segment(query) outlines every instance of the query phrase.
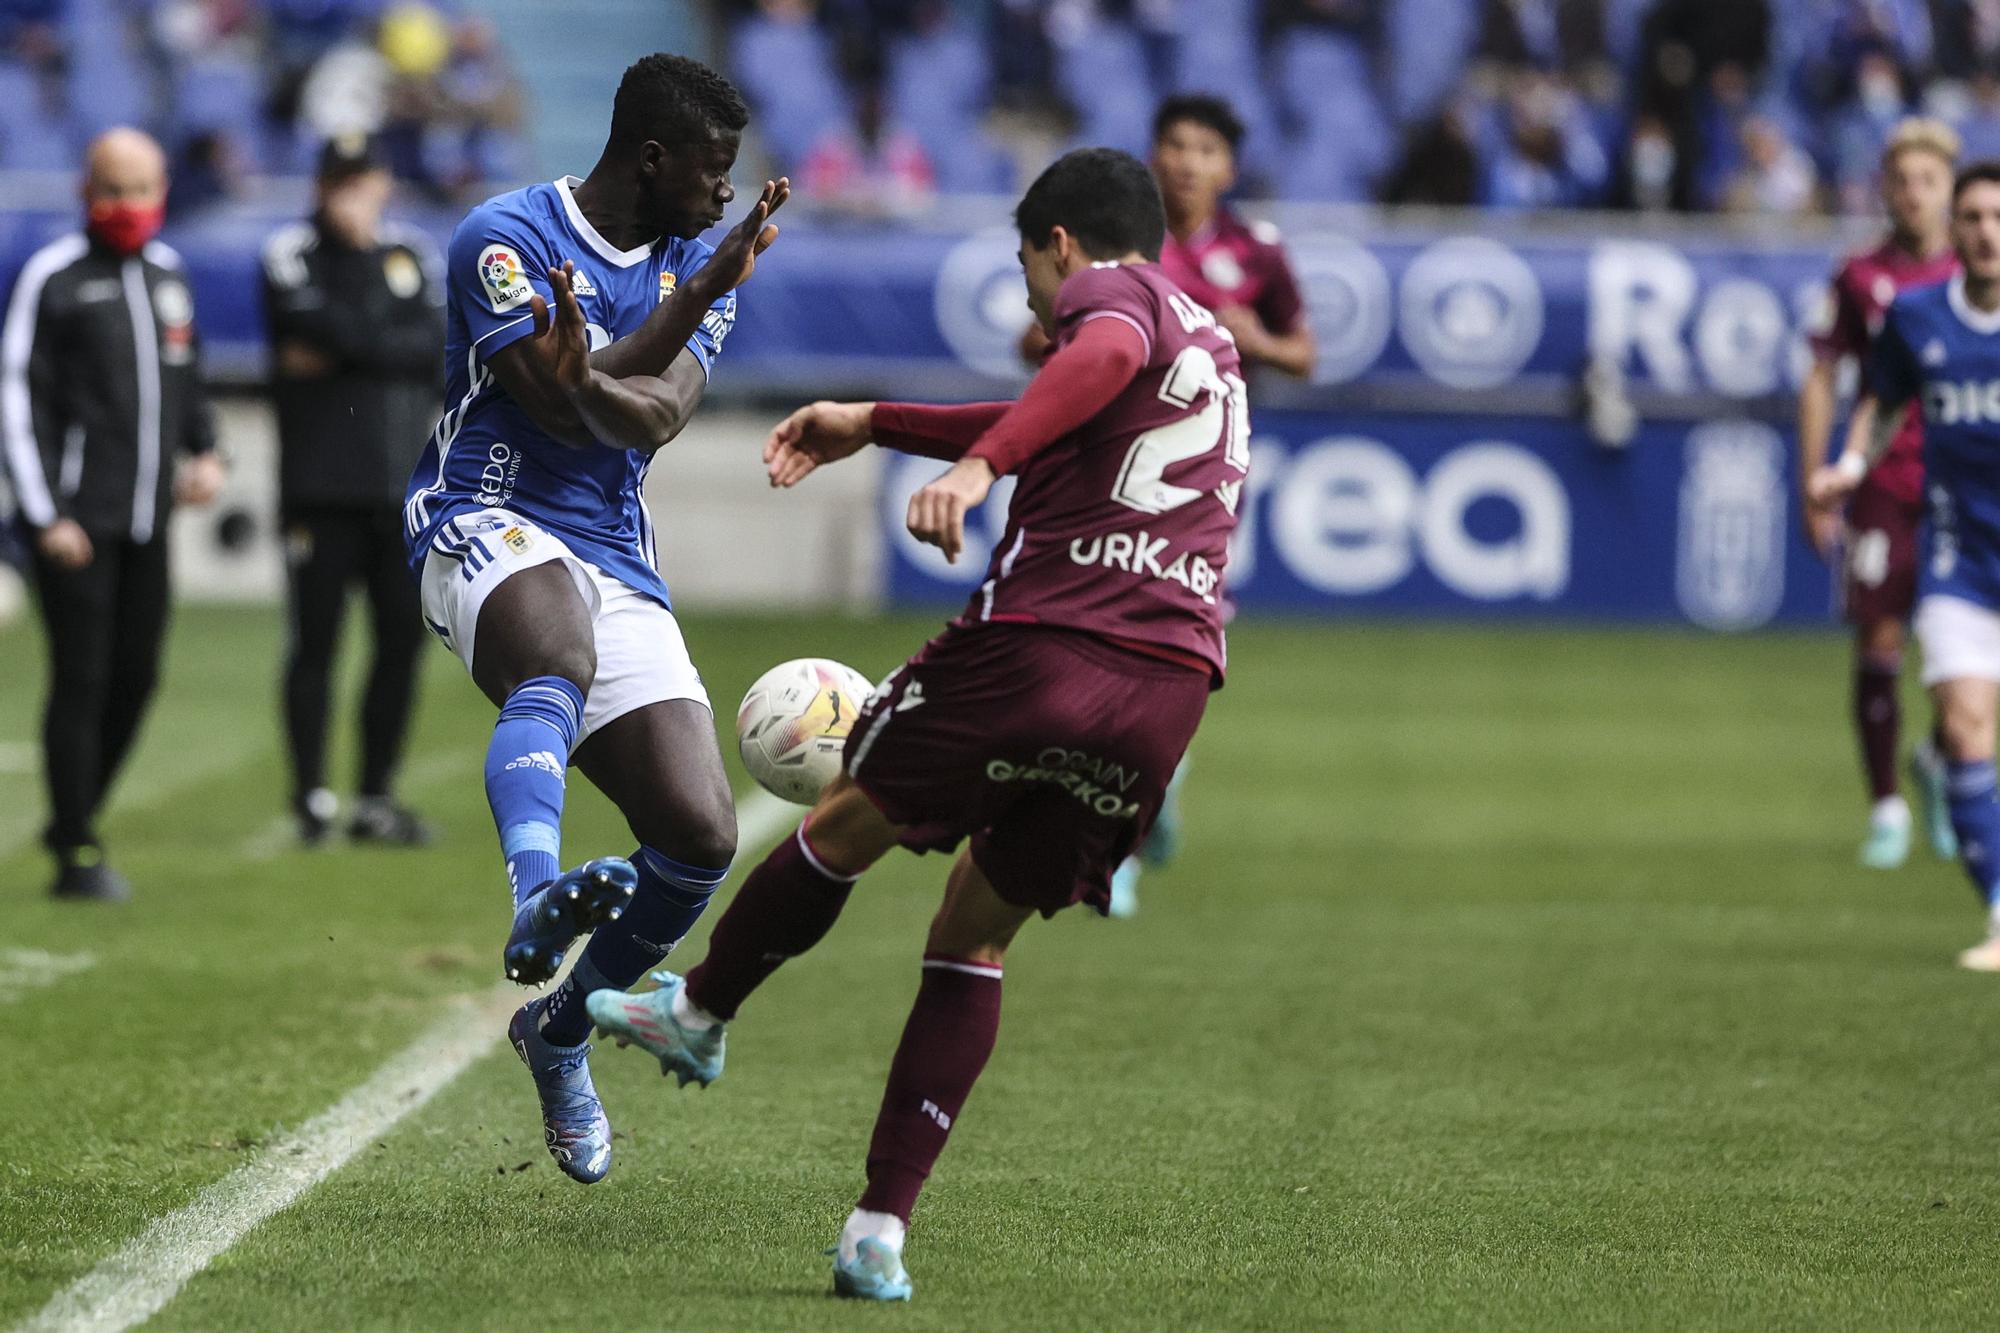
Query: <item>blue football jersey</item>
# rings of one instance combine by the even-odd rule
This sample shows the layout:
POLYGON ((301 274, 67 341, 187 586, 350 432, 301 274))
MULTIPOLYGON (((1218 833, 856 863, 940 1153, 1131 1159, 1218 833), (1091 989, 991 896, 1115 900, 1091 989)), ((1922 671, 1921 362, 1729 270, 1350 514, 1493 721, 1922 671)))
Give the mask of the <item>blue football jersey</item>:
POLYGON ((1868 363, 1869 387, 1884 404, 1916 402, 1922 414, 1924 435, 1925 509, 1920 595, 1948 595, 2000 610, 2000 313, 1982 313, 1966 301, 1961 277, 1900 295, 1890 307, 1868 363))
MULTIPOLYGON (((653 527, 642 493, 651 456, 614 447, 572 448, 550 437, 502 389, 485 364, 496 352, 532 333, 531 297, 538 293, 554 308, 546 272, 567 260, 576 263, 574 285, 593 350, 636 331, 665 296, 707 261, 714 248, 698 240, 667 238, 634 250, 617 250, 586 220, 573 198, 574 177, 502 194, 473 209, 453 232, 447 259, 447 408, 412 475, 406 496, 405 531, 412 567, 419 572, 442 523, 471 508, 509 508, 561 538, 577 556, 638 591, 668 605, 668 589, 657 566, 653 527)), ((736 317, 733 292, 715 303, 687 346, 707 373, 736 317)))

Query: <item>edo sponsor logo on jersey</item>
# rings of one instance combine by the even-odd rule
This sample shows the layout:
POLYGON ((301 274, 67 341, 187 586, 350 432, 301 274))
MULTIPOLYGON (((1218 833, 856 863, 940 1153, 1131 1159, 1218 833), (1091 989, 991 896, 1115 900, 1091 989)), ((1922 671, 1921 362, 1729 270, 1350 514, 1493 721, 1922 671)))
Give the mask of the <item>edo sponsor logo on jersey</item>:
POLYGON ((2000 380, 1982 381, 1967 380, 1962 382, 1932 381, 1924 385, 1922 399, 1924 416, 1927 421, 1946 426, 1978 424, 2000 424, 2000 380))
POLYGON ((496 313, 504 313, 526 304, 533 294, 521 260, 515 251, 507 245, 494 243, 481 250, 478 263, 479 277, 490 304, 496 313))

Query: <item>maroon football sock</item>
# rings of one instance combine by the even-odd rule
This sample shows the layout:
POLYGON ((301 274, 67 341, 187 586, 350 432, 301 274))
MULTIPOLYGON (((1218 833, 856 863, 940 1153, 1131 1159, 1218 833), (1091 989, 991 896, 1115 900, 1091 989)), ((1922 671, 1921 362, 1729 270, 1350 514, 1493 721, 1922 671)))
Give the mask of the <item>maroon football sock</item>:
POLYGON ((692 1002, 724 1022, 733 1019, 742 1003, 788 959, 807 952, 825 936, 840 914, 857 878, 834 874, 806 849, 804 829, 782 841, 746 880, 714 927, 705 959, 687 975, 687 995, 692 1002))
POLYGON ((867 1158, 867 1186, 857 1206, 861 1209, 891 1213, 908 1223, 919 1193, 945 1143, 951 1128, 996 1042, 1000 1016, 1001 968, 931 955, 925 959, 921 986, 894 1058, 867 1158))
POLYGON ((1900 735, 1899 667, 1863 660, 1857 667, 1854 684, 1853 708, 1871 799, 1878 801, 1897 795, 1899 788, 1897 764, 1900 735))

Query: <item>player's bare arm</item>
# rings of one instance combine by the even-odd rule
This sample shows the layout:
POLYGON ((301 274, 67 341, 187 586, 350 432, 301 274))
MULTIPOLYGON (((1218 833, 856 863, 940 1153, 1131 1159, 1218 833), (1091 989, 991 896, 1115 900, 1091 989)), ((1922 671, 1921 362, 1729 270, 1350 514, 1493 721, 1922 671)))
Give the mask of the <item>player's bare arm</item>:
POLYGON ((1807 486, 1807 503, 1825 511, 1844 502, 1860 484, 1873 464, 1887 453, 1901 425, 1909 404, 1905 402, 1885 404, 1872 394, 1863 396, 1856 404, 1842 455, 1834 464, 1820 466, 1812 475, 1807 486))
POLYGON ((1822 355, 1815 358, 1800 392, 1798 408, 1799 484, 1807 536, 1823 559, 1830 555, 1840 530, 1840 519, 1836 508, 1810 503, 1811 480, 1826 463, 1833 427, 1837 394, 1838 359, 1822 355))
POLYGON ((590 370, 627 383, 628 390, 647 399, 646 426, 631 442, 594 437, 558 375, 565 350, 556 346, 557 323, 543 297, 535 294, 528 303, 535 333, 497 352, 487 363, 501 386, 543 431, 567 446, 585 448, 601 443, 650 452, 673 440, 684 427, 705 394, 706 373, 686 345, 715 303, 750 277, 758 257, 776 240, 780 230, 767 220, 790 197, 789 181, 782 178, 767 183, 751 211, 725 238, 708 262, 655 309, 637 332, 586 355, 590 370))
POLYGON ((1270 330, 1254 310, 1245 306, 1225 306, 1215 312, 1217 322, 1229 331, 1236 340, 1239 352, 1245 359, 1270 367, 1295 378, 1308 378, 1317 358, 1316 340, 1309 324, 1302 319, 1293 331, 1281 333, 1270 330))
POLYGON ((796 485, 819 466, 851 456, 870 443, 875 402, 840 403, 822 400, 796 410, 772 430, 763 448, 763 459, 771 487, 782 489, 796 485))
POLYGON ((779 228, 767 221, 790 198, 789 178, 766 182, 756 203, 736 227, 731 229, 706 263, 660 303, 638 330, 591 353, 590 364, 595 370, 618 379, 665 375, 686 356, 686 346, 713 304, 750 279, 757 260, 778 238, 779 228))
POLYGON ((592 439, 606 446, 651 453, 672 440, 684 426, 701 398, 706 377, 690 353, 686 358, 693 373, 615 377, 595 368, 589 352, 586 322, 572 287, 573 263, 547 272, 557 305, 552 329, 547 337, 549 370, 562 394, 592 439))

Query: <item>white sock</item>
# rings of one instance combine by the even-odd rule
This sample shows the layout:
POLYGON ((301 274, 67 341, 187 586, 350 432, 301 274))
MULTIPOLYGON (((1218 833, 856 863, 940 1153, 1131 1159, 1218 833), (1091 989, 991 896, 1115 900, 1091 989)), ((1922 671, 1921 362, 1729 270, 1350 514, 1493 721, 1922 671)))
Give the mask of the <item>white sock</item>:
POLYGON ((838 1241, 838 1255, 842 1262, 851 1263, 855 1260, 859 1241, 868 1238, 880 1239, 900 1257, 906 1240, 906 1227, 904 1222, 893 1214, 857 1209, 850 1214, 838 1241))
POLYGON ((1996 902, 1989 910, 1989 938, 2000 938, 2000 902, 1996 902))
POLYGON ((1871 821, 1875 826, 1908 827, 1911 818, 1909 808, 1902 795, 1892 795, 1874 802, 1871 813, 1871 821))
POLYGON ((685 984, 675 992, 672 1002, 673 1017, 683 1028, 691 1032, 703 1032, 719 1025, 720 1020, 689 1000, 685 984))

